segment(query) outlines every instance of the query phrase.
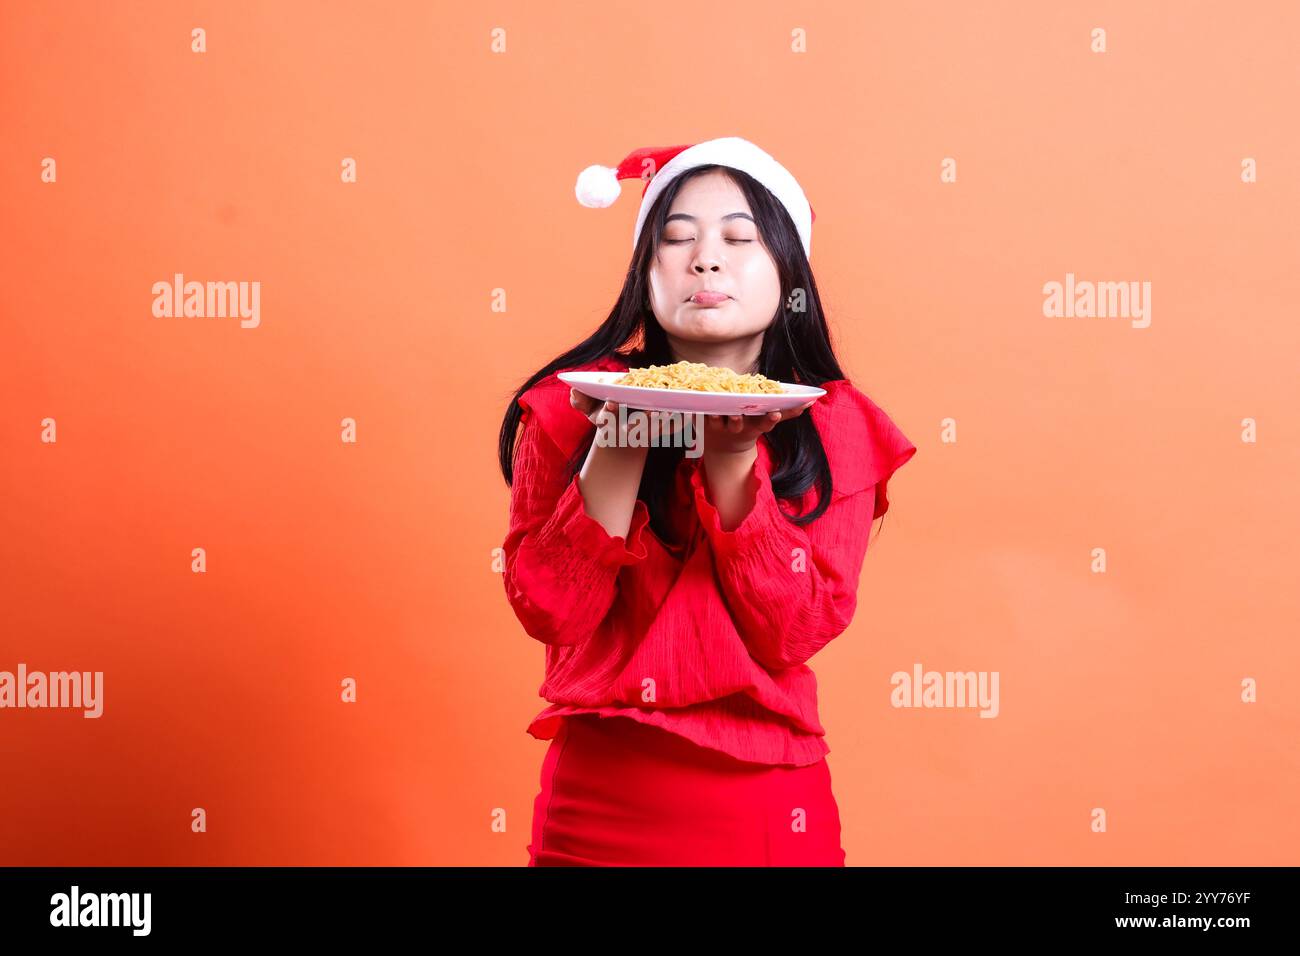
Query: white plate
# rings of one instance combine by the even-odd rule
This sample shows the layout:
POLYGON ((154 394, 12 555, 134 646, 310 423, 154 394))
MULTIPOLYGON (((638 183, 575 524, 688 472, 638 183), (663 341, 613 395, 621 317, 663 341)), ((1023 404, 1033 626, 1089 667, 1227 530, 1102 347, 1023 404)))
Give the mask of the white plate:
POLYGON ((584 394, 602 401, 612 400, 639 409, 722 415, 754 415, 794 408, 826 394, 825 390, 817 387, 787 383, 780 383, 786 391, 780 394, 723 392, 629 386, 612 384, 627 373, 619 371, 558 372, 559 379, 584 394))

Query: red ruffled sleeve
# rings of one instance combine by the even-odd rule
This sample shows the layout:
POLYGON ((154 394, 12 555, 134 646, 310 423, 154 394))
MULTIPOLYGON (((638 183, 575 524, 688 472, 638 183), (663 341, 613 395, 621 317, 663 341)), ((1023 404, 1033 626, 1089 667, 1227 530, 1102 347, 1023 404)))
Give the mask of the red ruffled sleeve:
POLYGON ((586 418, 568 404, 568 389, 541 383, 518 399, 524 410, 522 430, 514 452, 514 478, 511 490, 509 529, 504 544, 504 586, 509 602, 528 635, 549 645, 577 645, 591 638, 613 605, 620 568, 645 560, 648 511, 642 499, 636 501, 627 536, 612 536, 586 512, 577 474, 565 482, 564 469, 576 437, 586 433, 586 418))
POLYGON ((697 511, 713 552, 715 570, 737 628, 754 658, 770 670, 801 665, 848 626, 856 608, 857 589, 873 519, 889 509, 885 485, 894 472, 913 456, 917 450, 883 411, 845 381, 826 385, 828 395, 811 410, 831 465, 833 488, 830 504, 820 517, 803 528, 786 519, 771 488, 772 459, 766 442, 760 438, 757 460, 745 481, 753 507, 734 530, 724 530, 718 512, 708 497, 704 467, 694 468, 691 479, 697 511))

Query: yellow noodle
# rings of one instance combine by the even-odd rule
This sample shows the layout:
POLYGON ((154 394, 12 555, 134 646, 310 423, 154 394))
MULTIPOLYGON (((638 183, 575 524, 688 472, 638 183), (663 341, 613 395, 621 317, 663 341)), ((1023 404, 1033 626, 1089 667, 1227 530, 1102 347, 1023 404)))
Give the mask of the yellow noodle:
POLYGON ((681 361, 668 365, 652 365, 647 368, 631 369, 613 384, 642 387, 700 391, 746 393, 784 394, 785 390, 780 383, 755 373, 740 374, 728 368, 710 366, 704 363, 681 361))

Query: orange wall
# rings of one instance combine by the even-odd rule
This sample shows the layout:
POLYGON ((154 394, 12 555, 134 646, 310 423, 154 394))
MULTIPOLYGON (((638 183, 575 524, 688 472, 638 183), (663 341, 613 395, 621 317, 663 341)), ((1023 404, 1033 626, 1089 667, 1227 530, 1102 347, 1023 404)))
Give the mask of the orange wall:
POLYGON ((606 211, 580 208, 572 192, 578 170, 643 147, 741 134, 769 150, 800 178, 818 214, 812 258, 845 368, 921 449, 890 486, 891 510, 868 555, 854 625, 814 659, 849 864, 1295 864, 1298 860, 1297 540, 1300 144, 1292 3, 684 3, 645 5, 358 3, 5 3, 0 18, 2 284, 0 670, 103 670, 104 716, 57 710, 0 711, 0 864, 523 864, 544 745, 523 732, 540 701, 543 651, 516 623, 491 560, 505 533, 508 495, 493 456, 505 399, 517 383, 604 318, 626 268, 640 187, 606 211), (889 675, 919 662, 928 669, 998 671, 1001 713, 891 708, 889 675), (153 317, 151 284, 179 272, 192 279, 261 282, 261 321, 153 317), (1078 279, 1151 282, 1151 323, 1043 316, 1043 283, 1078 279), (1108 52, 1090 51, 1091 28, 1106 28, 1108 52), (358 681, 357 703, 339 702, 344 677, 358 681), (491 28, 506 28, 506 53, 490 52, 491 28), (192 808, 207 810, 207 833, 190 832, 192 808), (356 419, 358 442, 340 442, 342 418, 356 419), (207 30, 207 53, 190 52, 193 27, 207 30), (340 182, 343 158, 357 159, 357 183, 340 182), (207 549, 207 573, 190 571, 194 547, 207 549), (1107 810, 1107 832, 1090 831, 1092 808, 1107 810), (1107 573, 1091 572, 1092 548, 1106 549, 1107 573), (1241 701, 1242 679, 1258 681, 1258 702, 1241 701), (957 182, 939 181, 944 157, 957 161, 957 182), (1257 160, 1258 182, 1241 182, 1244 157, 1257 160), (506 289, 508 312, 490 310, 494 288, 506 289), (807 53, 791 52, 792 30, 806 30, 807 53), (40 441, 44 418, 56 420, 57 443, 40 441), (41 182, 43 158, 56 160, 57 182, 41 182))

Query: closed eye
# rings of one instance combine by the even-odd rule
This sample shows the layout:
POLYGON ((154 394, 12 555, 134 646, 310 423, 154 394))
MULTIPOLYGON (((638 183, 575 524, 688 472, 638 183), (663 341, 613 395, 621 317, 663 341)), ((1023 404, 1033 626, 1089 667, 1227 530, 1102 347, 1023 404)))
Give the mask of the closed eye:
MULTIPOLYGON (((667 244, 680 244, 692 241, 691 239, 663 239, 662 241, 667 244)), ((751 239, 727 239, 726 242, 743 243, 749 243, 755 241, 751 239)))

